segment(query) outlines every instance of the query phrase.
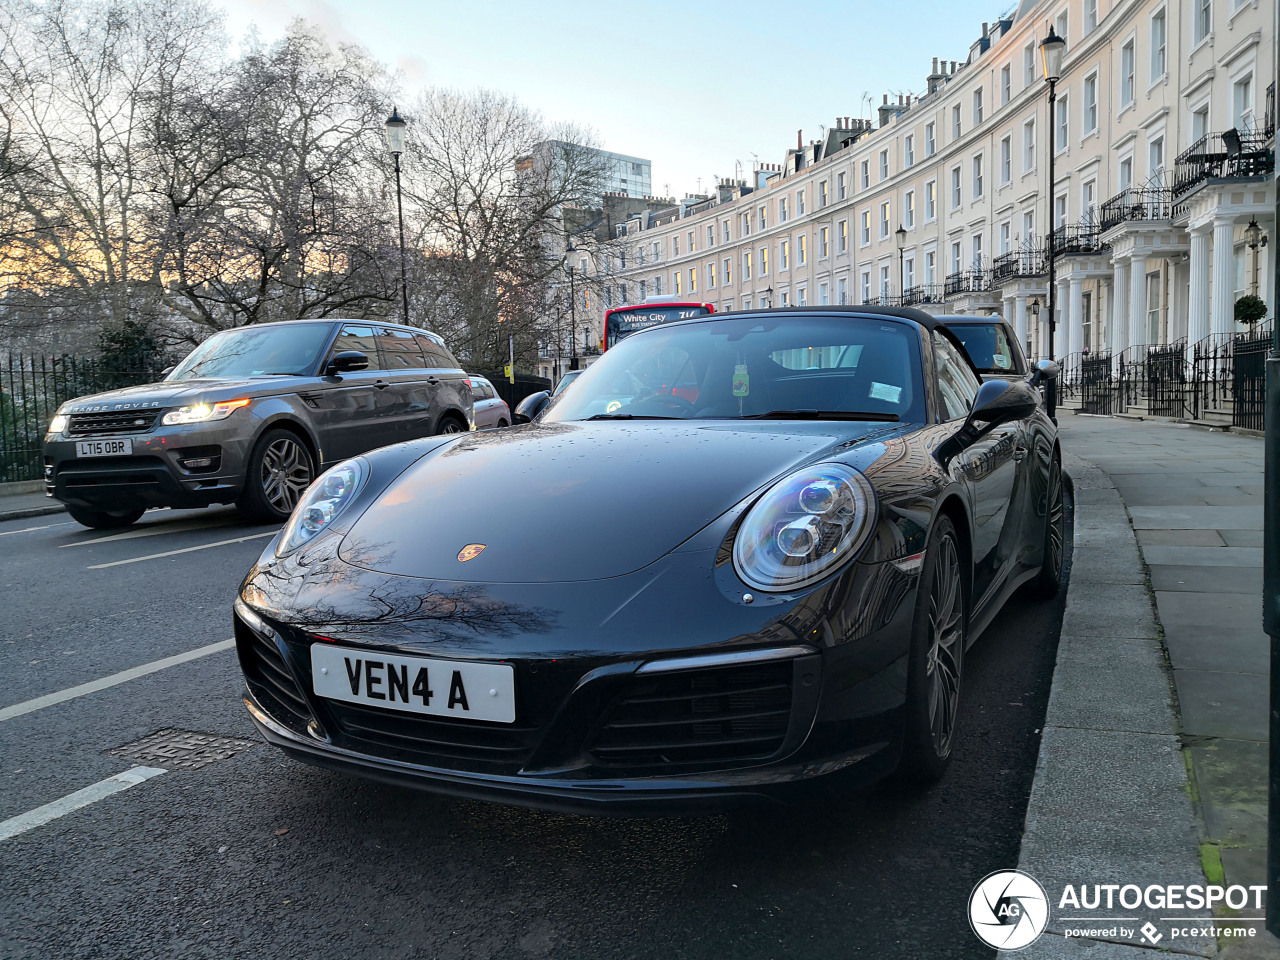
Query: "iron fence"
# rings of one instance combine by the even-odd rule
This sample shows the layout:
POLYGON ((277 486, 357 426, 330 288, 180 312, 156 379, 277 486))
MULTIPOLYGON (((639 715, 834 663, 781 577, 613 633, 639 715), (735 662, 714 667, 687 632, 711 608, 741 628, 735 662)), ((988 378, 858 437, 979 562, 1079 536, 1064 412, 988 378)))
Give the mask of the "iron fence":
POLYGON ((1145 365, 1148 410, 1151 415, 1182 419, 1186 414, 1187 372, 1186 354, 1187 346, 1185 338, 1170 344, 1152 346, 1147 349, 1145 365))
POLYGON ((1176 158, 1172 195, 1176 199, 1207 179, 1270 176, 1274 170, 1274 149, 1268 146, 1269 132, 1256 130, 1233 130, 1223 134, 1206 134, 1176 158))
POLYGON ((1113 359, 1111 353, 1102 353, 1081 358, 1080 366, 1081 373, 1079 383, 1081 406, 1081 412, 1091 414, 1112 415, 1115 392, 1113 381, 1113 359))
POLYGON ((161 360, 151 354, 132 357, 126 354, 108 360, 65 355, 52 357, 10 354, 0 362, 0 482, 36 480, 42 478, 42 442, 48 424, 61 404, 76 397, 158 380, 161 360))
POLYGON ((973 292, 984 292, 990 289, 987 274, 981 270, 970 270, 949 274, 946 278, 944 294, 948 296, 957 294, 973 292))
POLYGON ((1008 252, 993 258, 990 276, 992 286, 998 286, 1008 281, 1022 277, 1032 277, 1039 276, 1047 272, 1045 252, 1041 247, 1008 252))
POLYGON ((1065 256, 1075 254, 1088 254, 1101 252, 1105 246, 1100 239, 1100 229, 1098 224, 1084 222, 1076 224, 1064 225, 1055 229, 1050 233, 1048 243, 1055 256, 1065 256))
POLYGON ((942 285, 935 283, 912 286, 907 288, 902 299, 904 305, 929 304, 940 304, 944 302, 945 293, 942 285))
POLYGON ((1241 334, 1223 333, 1211 335, 1197 342, 1192 349, 1188 406, 1194 419, 1203 419, 1210 415, 1229 416, 1233 425, 1259 430, 1263 429, 1265 394, 1265 359, 1272 343, 1272 325, 1270 321, 1241 334))
POLYGON ((1144 188, 1128 188, 1108 200, 1102 205, 1099 226, 1104 233, 1122 222, 1164 220, 1171 218, 1174 190, 1163 187, 1148 187, 1144 188))

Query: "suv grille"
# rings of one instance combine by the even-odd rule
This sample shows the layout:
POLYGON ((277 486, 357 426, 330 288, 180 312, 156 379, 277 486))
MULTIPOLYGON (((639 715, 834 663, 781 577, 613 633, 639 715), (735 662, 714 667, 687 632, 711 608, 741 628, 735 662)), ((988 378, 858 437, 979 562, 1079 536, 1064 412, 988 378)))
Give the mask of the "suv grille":
POLYGON ((70 416, 67 433, 72 436, 90 436, 149 432, 153 428, 160 411, 153 409, 148 410, 116 411, 98 413, 74 414, 70 416))
POLYGON ((794 660, 709 668, 636 677, 604 712, 603 721, 588 744, 588 753, 601 766, 643 771, 682 765, 710 766, 766 759, 780 750, 787 736, 792 709, 794 660))

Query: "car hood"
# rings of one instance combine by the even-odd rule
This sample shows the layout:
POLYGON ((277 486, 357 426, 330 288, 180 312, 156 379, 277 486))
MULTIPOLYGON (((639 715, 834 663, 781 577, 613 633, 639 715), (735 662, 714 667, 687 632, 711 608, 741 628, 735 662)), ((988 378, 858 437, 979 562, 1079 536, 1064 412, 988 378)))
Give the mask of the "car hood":
POLYGON ((296 388, 301 378, 282 376, 232 379, 192 379, 144 384, 77 398, 69 403, 63 412, 67 414, 166 408, 198 402, 215 402, 249 396, 253 398, 277 394, 296 388))
POLYGON ((658 560, 773 478, 867 436, 898 428, 881 423, 690 423, 669 421, 616 423, 563 422, 471 435, 425 456, 397 478, 354 524, 339 549, 344 562, 383 573, 440 580, 505 583, 593 580, 625 575, 658 560), (460 552, 471 544, 485 547, 473 560, 459 561, 460 552))

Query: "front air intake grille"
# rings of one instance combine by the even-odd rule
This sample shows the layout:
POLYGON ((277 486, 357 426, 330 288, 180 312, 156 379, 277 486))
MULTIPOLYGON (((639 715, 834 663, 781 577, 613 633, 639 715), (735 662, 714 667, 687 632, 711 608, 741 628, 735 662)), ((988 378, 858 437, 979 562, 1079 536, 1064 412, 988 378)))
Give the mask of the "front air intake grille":
POLYGON ((771 662, 715 667, 649 675, 637 675, 604 711, 602 722, 589 742, 588 755, 602 767, 652 773, 660 769, 730 765, 764 760, 778 753, 786 740, 792 712, 794 661, 785 659, 771 662))
POLYGON ((303 732, 312 719, 312 714, 302 693, 293 678, 275 642, 260 635, 237 617, 235 621, 236 644, 243 672, 252 691, 262 705, 274 718, 297 732, 303 732))
POLYGON ((360 752, 404 762, 492 773, 517 773, 532 753, 540 728, 528 725, 499 724, 427 716, 408 712, 366 707, 336 700, 326 700, 326 706, 335 719, 344 745, 360 752))
POLYGON ((68 435, 77 437, 90 436, 120 435, 149 432, 154 426, 160 410, 128 410, 96 413, 74 414, 70 416, 67 431, 68 435))

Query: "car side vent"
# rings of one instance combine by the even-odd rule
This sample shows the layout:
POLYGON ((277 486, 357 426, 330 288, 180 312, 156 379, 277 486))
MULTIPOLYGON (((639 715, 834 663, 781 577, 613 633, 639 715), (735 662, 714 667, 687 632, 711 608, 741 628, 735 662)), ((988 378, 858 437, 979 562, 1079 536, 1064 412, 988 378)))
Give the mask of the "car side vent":
POLYGON ((779 660, 648 675, 637 675, 603 712, 602 721, 590 741, 587 753, 599 765, 613 769, 623 768, 642 772, 663 768, 704 768, 770 758, 784 747, 792 716, 794 660, 779 660))
POLYGON ((307 406, 313 409, 318 409, 320 404, 320 395, 315 393, 300 393, 298 396, 307 406))

